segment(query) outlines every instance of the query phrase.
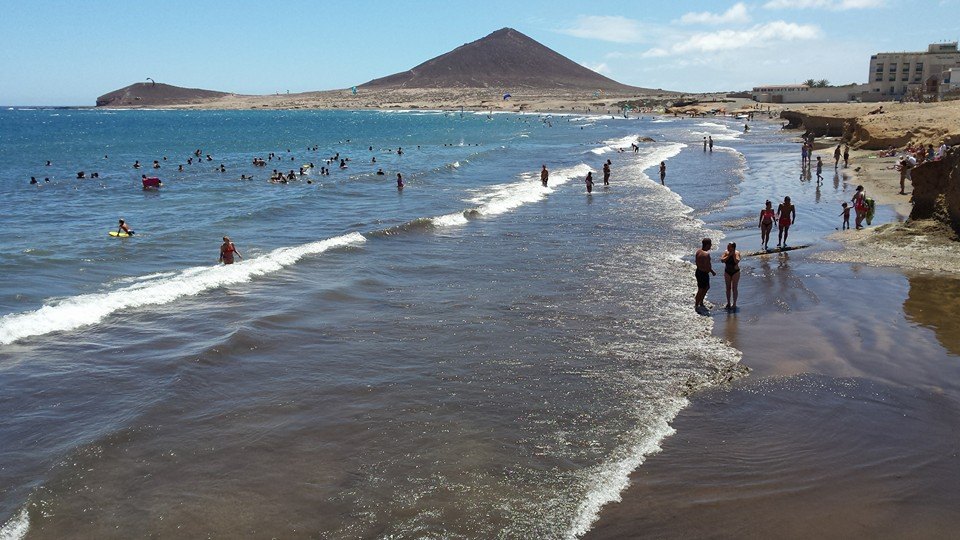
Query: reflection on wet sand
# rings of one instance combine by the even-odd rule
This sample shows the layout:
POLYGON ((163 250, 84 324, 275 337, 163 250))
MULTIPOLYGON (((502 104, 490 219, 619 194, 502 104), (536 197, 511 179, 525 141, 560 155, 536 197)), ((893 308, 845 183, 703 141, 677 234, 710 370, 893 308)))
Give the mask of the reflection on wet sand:
POLYGON ((940 344, 954 356, 960 356, 960 279, 938 276, 908 276, 910 287, 903 305, 904 314, 908 320, 932 330, 940 344))

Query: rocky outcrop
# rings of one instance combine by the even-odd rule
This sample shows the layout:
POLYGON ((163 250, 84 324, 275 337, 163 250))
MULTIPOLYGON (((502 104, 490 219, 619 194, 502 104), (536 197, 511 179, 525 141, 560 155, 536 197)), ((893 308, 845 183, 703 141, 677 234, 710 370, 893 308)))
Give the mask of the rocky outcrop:
POLYGON ((202 102, 229 95, 228 93, 200 89, 186 88, 160 83, 136 83, 131 85, 100 96, 95 102, 98 107, 108 106, 113 107, 145 107, 178 105, 202 102))
POLYGON ((804 129, 809 132, 818 137, 829 136, 843 136, 847 123, 854 118, 845 118, 833 116, 824 116, 814 115, 797 111, 785 110, 781 112, 780 117, 788 121, 785 129, 804 129))
POLYGON ((913 169, 911 173, 913 189, 913 208, 910 215, 911 219, 936 219, 947 222, 956 230, 960 230, 960 148, 951 148, 942 160, 925 162, 913 169))

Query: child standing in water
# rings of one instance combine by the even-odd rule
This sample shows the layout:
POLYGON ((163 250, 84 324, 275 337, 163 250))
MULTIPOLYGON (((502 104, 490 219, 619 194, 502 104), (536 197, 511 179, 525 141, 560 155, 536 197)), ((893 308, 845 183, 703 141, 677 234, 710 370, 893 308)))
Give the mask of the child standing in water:
POLYGON ((851 208, 846 201, 841 204, 843 209, 841 215, 843 219, 841 230, 850 228, 850 214, 851 208))

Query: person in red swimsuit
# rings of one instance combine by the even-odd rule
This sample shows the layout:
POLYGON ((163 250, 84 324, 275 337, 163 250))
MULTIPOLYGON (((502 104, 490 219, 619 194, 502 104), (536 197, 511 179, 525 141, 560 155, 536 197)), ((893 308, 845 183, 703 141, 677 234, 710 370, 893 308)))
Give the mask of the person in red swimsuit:
POLYGON ((758 226, 761 230, 761 237, 762 247, 764 250, 768 250, 769 237, 774 223, 776 213, 772 208, 772 204, 770 200, 765 201, 765 208, 760 211, 759 222, 758 226))
POLYGON ((223 236, 223 243, 220 248, 220 254, 219 261, 226 265, 233 264, 234 262, 234 254, 242 260, 242 255, 237 250, 231 240, 227 236, 223 236))
POLYGON ((786 247, 786 242, 790 226, 795 222, 795 207, 791 202, 790 196, 785 196, 783 202, 778 207, 777 215, 778 215, 779 234, 778 239, 778 246, 786 247))

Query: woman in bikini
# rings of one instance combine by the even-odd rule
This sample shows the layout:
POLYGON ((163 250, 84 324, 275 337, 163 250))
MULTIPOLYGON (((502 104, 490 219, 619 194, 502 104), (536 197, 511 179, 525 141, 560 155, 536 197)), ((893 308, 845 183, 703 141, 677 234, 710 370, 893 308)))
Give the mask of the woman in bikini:
POLYGON ((720 259, 724 266, 724 273, 727 303, 726 309, 736 309, 738 294, 738 285, 740 277, 740 270, 739 265, 741 258, 740 252, 736 250, 736 243, 732 242, 728 243, 727 250, 721 255, 720 259), (731 301, 731 293, 732 295, 732 304, 731 301))
POLYGON ((765 201, 765 208, 760 211, 759 222, 759 227, 761 230, 761 237, 762 247, 764 250, 768 250, 769 237, 773 226, 776 213, 772 208, 772 204, 770 200, 765 201))
POLYGON ((786 247, 786 243, 789 229, 795 220, 795 207, 791 202, 790 196, 785 196, 783 202, 778 207, 777 213, 779 229, 778 240, 778 247, 786 247))
POLYGON ((220 254, 219 261, 226 265, 233 264, 234 262, 234 254, 242 260, 242 255, 237 250, 229 237, 223 236, 223 243, 220 248, 220 254))

